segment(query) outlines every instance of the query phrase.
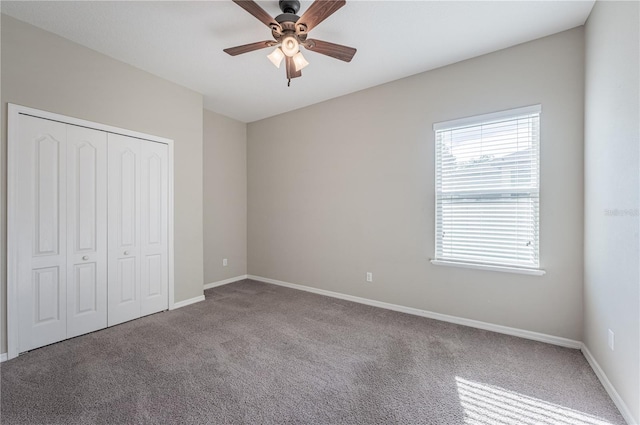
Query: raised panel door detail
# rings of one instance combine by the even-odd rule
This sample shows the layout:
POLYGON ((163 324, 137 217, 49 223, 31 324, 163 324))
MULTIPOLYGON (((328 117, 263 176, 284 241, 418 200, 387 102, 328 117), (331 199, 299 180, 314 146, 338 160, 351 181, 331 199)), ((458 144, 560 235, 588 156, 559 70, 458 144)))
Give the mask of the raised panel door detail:
POLYGON ((162 231, 163 201, 162 197, 163 183, 165 176, 163 176, 162 159, 155 153, 148 158, 146 163, 147 173, 146 189, 148 194, 149 207, 147 209, 148 237, 147 244, 157 244, 162 242, 162 231))
POLYGON ((168 180, 169 173, 168 164, 168 146, 164 144, 148 142, 142 144, 142 181, 141 206, 143 221, 141 250, 144 260, 141 287, 141 309, 143 315, 158 312, 168 308, 168 180))
POLYGON ((75 241, 75 251, 95 251, 96 247, 96 212, 97 207, 96 204, 98 192, 97 182, 98 176, 97 152, 95 147, 89 143, 85 142, 72 148, 76 150, 74 165, 76 174, 75 185, 75 194, 76 204, 75 206, 76 218, 74 225, 76 234, 75 241))
POLYGON ((126 149, 120 156, 119 184, 120 188, 120 240, 121 246, 133 246, 136 241, 137 220, 136 213, 136 187, 137 183, 136 162, 136 156, 130 149, 126 149))
POLYGON ((59 253, 59 238, 60 234, 59 223, 60 167, 59 162, 60 141, 55 139, 51 134, 47 134, 35 140, 35 163, 34 170, 36 218, 34 222, 35 226, 34 255, 50 255, 59 253))
POLYGON ((52 321, 56 321, 60 320, 60 292, 59 267, 50 267, 33 271, 33 299, 34 305, 33 309, 34 315, 34 322, 36 326, 52 321))
POLYGON ((78 316, 84 314, 96 312, 98 309, 97 298, 98 294, 96 270, 96 266, 95 263, 76 265, 74 274, 75 281, 73 286, 75 289, 75 296, 76 300, 75 305, 75 315, 78 316))
POLYGON ((118 280, 120 287, 119 296, 120 294, 119 304, 131 303, 136 301, 136 282, 137 278, 136 273, 136 258, 125 258, 123 259, 119 259, 118 264, 118 280))
POLYGON ((158 254, 156 255, 150 255, 146 257, 146 274, 148 277, 148 297, 158 296, 162 295, 163 291, 163 262, 162 255, 158 254))
POLYGON ((67 262, 68 273, 67 288, 67 337, 73 337, 107 327, 107 225, 106 221, 107 207, 107 134, 101 131, 69 125, 67 129, 67 198, 67 221, 68 225, 67 262))

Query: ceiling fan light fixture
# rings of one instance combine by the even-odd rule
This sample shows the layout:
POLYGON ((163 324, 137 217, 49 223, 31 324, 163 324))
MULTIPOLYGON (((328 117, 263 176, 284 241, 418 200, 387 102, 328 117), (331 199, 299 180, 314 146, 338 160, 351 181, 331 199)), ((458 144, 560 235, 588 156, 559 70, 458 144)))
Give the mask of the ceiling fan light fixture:
POLYGON ((281 63, 285 56, 281 49, 278 46, 271 54, 267 55, 268 59, 278 68, 280 68, 281 63))
POLYGON ((294 55, 292 59, 293 59, 296 71, 299 71, 309 65, 309 63, 304 57, 301 52, 298 52, 298 53, 294 55))
POLYGON ((282 51, 286 56, 291 57, 295 56, 299 51, 299 44, 296 38, 292 35, 288 35, 282 39, 282 43, 281 47, 282 51))
POLYGON ((309 39, 307 36, 310 31, 346 4, 346 0, 314 0, 304 13, 300 16, 296 15, 300 9, 300 0, 280 0, 278 4, 283 14, 273 17, 254 0, 231 0, 270 29, 273 40, 266 40, 224 49, 225 53, 234 56, 269 47, 279 47, 266 56, 278 69, 285 58, 288 87, 293 79, 303 76, 301 70, 309 64, 300 52, 300 43, 307 49, 346 62, 350 62, 356 52, 355 48, 315 39, 309 39))

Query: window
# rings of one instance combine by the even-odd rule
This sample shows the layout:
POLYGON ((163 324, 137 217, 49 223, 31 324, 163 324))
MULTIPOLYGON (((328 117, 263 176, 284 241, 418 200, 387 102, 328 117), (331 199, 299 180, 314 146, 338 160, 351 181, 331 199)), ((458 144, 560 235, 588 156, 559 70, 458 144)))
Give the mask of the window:
POLYGON ((513 271, 530 269, 535 274, 543 274, 539 269, 539 127, 540 105, 435 124, 434 128, 436 141, 436 253, 435 264, 453 264, 485 266, 513 271))

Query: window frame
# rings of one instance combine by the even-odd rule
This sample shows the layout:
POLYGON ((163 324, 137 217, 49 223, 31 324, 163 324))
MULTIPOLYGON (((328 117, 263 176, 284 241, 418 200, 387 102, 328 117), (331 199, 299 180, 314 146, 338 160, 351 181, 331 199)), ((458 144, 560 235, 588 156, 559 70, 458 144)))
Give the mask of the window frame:
POLYGON ((540 245, 540 198, 541 186, 540 182, 541 166, 540 152, 541 132, 541 126, 540 121, 543 107, 539 104, 505 110, 435 123, 433 124, 434 146, 434 251, 434 257, 430 260, 432 264, 440 266, 447 266, 522 274, 538 276, 544 275, 546 271, 541 268, 540 245), (538 204, 537 227, 538 231, 537 240, 537 251, 538 265, 530 267, 522 265, 488 262, 486 263, 463 259, 437 258, 438 249, 437 249, 439 237, 438 233, 438 166, 437 162, 438 154, 438 131, 449 130, 462 127, 477 126, 495 121, 515 119, 520 116, 538 114, 537 155, 538 161, 537 184, 538 204))

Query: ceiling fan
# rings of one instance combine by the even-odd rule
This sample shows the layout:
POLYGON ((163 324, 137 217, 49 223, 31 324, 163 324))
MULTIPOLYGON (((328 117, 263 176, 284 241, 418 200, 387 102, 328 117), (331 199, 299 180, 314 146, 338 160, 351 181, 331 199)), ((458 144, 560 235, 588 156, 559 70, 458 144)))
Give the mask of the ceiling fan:
POLYGON ((279 7, 283 13, 273 18, 253 0, 232 0, 271 29, 274 40, 262 41, 225 49, 226 53, 233 56, 269 47, 278 46, 268 57, 275 66, 279 68, 283 59, 285 60, 288 85, 290 85, 291 79, 302 76, 301 70, 309 64, 302 55, 299 47, 303 45, 306 49, 338 59, 349 63, 357 51, 353 48, 321 40, 307 38, 307 33, 347 3, 345 0, 316 0, 299 18, 297 14, 300 8, 300 2, 296 0, 279 0, 279 7))

